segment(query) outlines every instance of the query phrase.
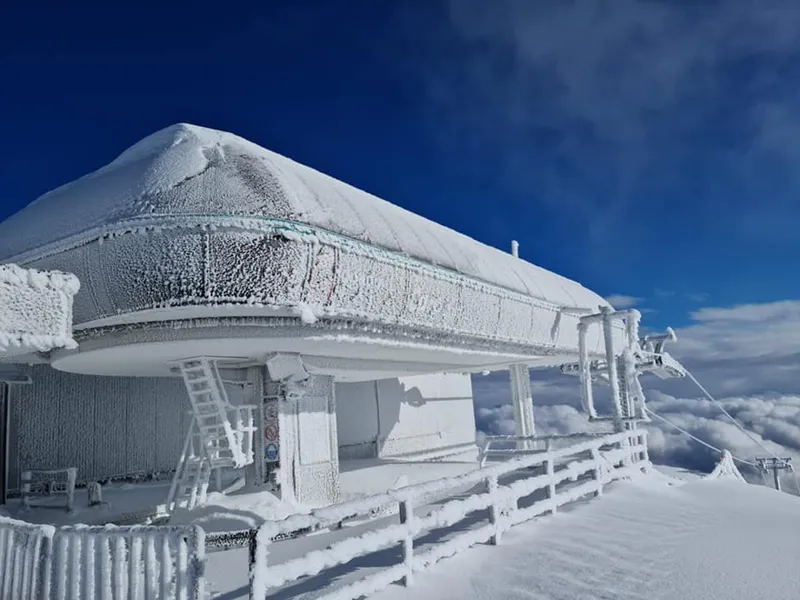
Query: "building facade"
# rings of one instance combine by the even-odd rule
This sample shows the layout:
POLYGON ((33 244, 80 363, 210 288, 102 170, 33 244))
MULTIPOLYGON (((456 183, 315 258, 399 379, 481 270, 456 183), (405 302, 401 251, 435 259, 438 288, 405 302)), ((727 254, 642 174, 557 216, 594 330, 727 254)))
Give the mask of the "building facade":
MULTIPOLYGON (((559 365, 577 358, 579 316, 608 305, 601 297, 570 280, 460 234, 236 136, 192 125, 176 125, 149 136, 97 171, 48 193, 0 225, 0 260, 76 274, 82 286, 74 301, 74 335, 80 347, 17 357, 16 362, 32 365, 32 385, 11 389, 9 480, 27 465, 76 466, 87 480, 173 469, 188 425, 186 394, 176 376, 176 365, 195 356, 213 361, 222 370, 227 401, 257 406, 256 460, 250 475, 256 483, 272 478, 299 500, 322 504, 337 499, 338 459, 406 455, 432 458, 473 445, 474 423, 469 372, 512 368, 514 402, 523 434, 533 432, 527 368, 559 365)), ((603 356, 603 335, 595 331, 584 340, 589 356, 603 356)), ((622 341, 623 325, 612 334, 622 341)))

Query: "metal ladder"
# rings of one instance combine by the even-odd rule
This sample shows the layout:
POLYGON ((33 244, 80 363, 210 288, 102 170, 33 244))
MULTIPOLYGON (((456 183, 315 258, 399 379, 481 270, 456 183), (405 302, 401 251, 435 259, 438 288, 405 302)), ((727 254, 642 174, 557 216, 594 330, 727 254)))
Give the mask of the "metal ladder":
POLYGON ((221 488, 221 468, 242 468, 254 461, 252 442, 255 429, 253 417, 253 406, 234 406, 230 404, 214 359, 200 357, 180 361, 177 365, 181 373, 192 407, 192 419, 172 483, 167 502, 167 511, 171 513, 177 507, 191 509, 205 502, 212 469, 217 471, 217 486, 221 488))

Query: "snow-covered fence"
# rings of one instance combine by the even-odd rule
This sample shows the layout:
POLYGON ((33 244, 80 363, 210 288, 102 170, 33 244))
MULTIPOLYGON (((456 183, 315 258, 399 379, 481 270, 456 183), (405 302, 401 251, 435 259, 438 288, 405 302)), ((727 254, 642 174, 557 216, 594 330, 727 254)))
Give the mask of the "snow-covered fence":
POLYGON ((181 600, 197 600, 202 598, 204 569, 204 531, 199 527, 157 527, 141 526, 119 527, 112 526, 96 527, 80 525, 58 529, 53 540, 53 563, 52 568, 53 598, 75 600, 108 599, 118 597, 139 600, 155 600, 159 598, 173 598, 181 600))
POLYGON ((649 469, 645 430, 633 430, 584 440, 566 447, 519 457, 462 475, 402 488, 383 494, 327 507, 305 515, 296 515, 280 521, 267 523, 260 528, 251 567, 251 597, 259 600, 267 598, 270 590, 350 562, 355 559, 400 545, 403 560, 319 597, 328 600, 342 600, 356 598, 376 592, 399 580, 410 586, 415 572, 423 571, 440 560, 479 543, 499 543, 504 530, 542 514, 555 513, 560 506, 587 496, 601 494, 606 483, 649 469), (269 563, 268 550, 271 543, 300 530, 312 531, 331 527, 353 516, 367 517, 376 510, 392 503, 399 507, 400 522, 373 529, 359 535, 335 541, 323 550, 314 550, 302 556, 274 565, 269 563), (457 532, 441 531, 464 523, 469 514, 485 510, 488 514, 488 523, 457 532), (424 548, 416 548, 414 542, 433 531, 442 534, 433 542, 423 543, 424 548), (453 497, 459 494, 463 496, 436 505, 426 506, 431 498, 453 497), (545 498, 530 498, 541 489, 545 498), (530 467, 544 467, 543 472, 531 471, 530 467))
POLYGON ((55 529, 53 526, 32 524, 7 518, 0 517, 0 598, 12 598, 21 600, 48 598, 52 541, 55 529))
POLYGON ((479 463, 482 468, 490 458, 500 459, 544 452, 553 447, 566 445, 572 442, 609 435, 605 433, 573 433, 575 434, 540 436, 494 435, 484 436, 479 455, 479 463))
POLYGON ((183 600, 198 600, 203 597, 205 539, 201 527, 149 527, 145 526, 117 527, 113 526, 93 527, 82 525, 57 529, 46 525, 35 525, 0 517, 0 598, 78 600, 122 598, 137 600, 154 600, 164 598, 183 600))

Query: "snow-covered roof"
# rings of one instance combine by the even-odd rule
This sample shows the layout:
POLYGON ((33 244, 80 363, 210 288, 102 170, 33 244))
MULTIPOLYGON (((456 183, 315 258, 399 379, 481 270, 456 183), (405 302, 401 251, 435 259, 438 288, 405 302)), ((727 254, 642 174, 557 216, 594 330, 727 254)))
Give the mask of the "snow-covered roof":
POLYGON ((577 283, 477 241, 232 134, 186 124, 177 124, 162 130, 138 142, 105 167, 47 193, 0 225, 0 259, 28 262, 71 246, 77 246, 123 225, 156 223, 162 217, 226 217, 278 219, 305 224, 371 244, 560 306, 595 308, 606 301, 577 283))

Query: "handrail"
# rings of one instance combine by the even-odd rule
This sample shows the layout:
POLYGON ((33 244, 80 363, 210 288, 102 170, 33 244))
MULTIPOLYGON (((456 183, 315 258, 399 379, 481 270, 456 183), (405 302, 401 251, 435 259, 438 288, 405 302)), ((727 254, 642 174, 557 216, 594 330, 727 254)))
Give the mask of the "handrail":
POLYGON ((325 595, 327 600, 345 600, 378 590, 401 578, 409 586, 416 572, 471 545, 485 541, 499 543, 503 532, 512 526, 542 514, 556 512, 560 506, 590 494, 600 495, 608 482, 649 470, 645 430, 631 430, 608 435, 596 436, 568 447, 548 450, 538 454, 513 458, 509 461, 465 474, 401 488, 368 498, 345 502, 318 510, 306 515, 294 515, 280 521, 266 523, 257 531, 255 548, 251 547, 251 598, 265 599, 268 590, 349 562, 354 559, 398 544, 402 545, 403 561, 325 595), (369 515, 369 510, 395 502, 399 506, 400 522, 368 531, 357 536, 333 542, 328 547, 276 565, 267 565, 268 547, 277 538, 299 530, 315 530, 329 526, 348 517, 369 515), (423 532, 455 525, 469 513, 489 508, 489 524, 450 537, 422 552, 414 547, 414 538, 423 532), (424 498, 433 493, 456 494, 482 483, 482 491, 435 506, 426 514, 417 514, 425 504, 424 498), (528 474, 501 486, 499 478, 539 464, 545 464, 545 474, 528 474), (519 501, 540 489, 546 489, 546 499, 533 502, 532 506, 520 507, 519 501), (562 467, 559 460, 575 455, 577 459, 562 467), (583 459, 576 456, 588 452, 591 458, 583 459), (591 479, 585 482, 578 480, 590 473, 591 479), (600 448, 616 445, 609 451, 600 448))
POLYGON ((481 468, 485 466, 489 454, 518 456, 528 454, 535 454, 550 449, 549 443, 558 440, 588 439, 606 436, 610 433, 583 432, 585 433, 519 436, 521 435, 495 435, 483 436, 484 443, 480 448, 478 461, 481 468), (508 449, 492 448, 494 443, 516 443, 517 447, 508 449), (546 448, 535 448, 536 442, 545 442, 546 448), (528 446, 533 442, 533 447, 528 446), (522 448, 518 447, 522 443, 522 448))

